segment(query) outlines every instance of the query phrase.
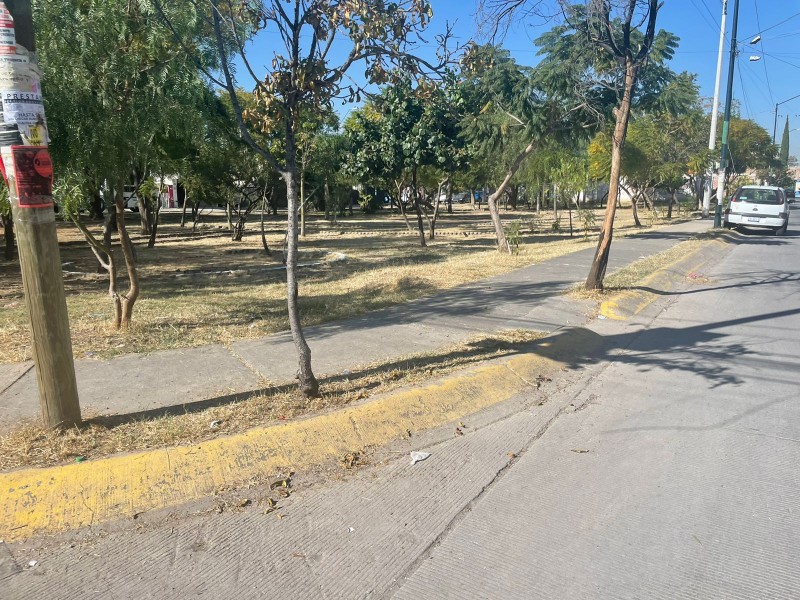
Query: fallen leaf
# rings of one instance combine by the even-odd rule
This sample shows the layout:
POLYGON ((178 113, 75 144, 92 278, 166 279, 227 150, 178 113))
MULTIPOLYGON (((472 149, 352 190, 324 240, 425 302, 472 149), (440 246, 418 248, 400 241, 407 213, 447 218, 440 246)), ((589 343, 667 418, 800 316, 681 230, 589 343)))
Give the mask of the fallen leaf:
POLYGON ((581 454, 585 453, 589 453, 589 450, 587 449, 573 449, 570 451, 581 454))

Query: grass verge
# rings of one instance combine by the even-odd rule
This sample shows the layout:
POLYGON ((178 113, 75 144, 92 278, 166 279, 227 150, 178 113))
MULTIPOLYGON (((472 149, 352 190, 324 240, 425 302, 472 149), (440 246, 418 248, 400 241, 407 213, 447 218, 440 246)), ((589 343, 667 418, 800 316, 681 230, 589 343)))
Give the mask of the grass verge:
POLYGON ((568 295, 575 298, 601 301, 608 295, 633 288, 648 276, 662 268, 677 261, 693 252, 703 245, 710 238, 706 237, 700 237, 684 241, 663 252, 645 257, 618 270, 607 276, 604 281, 604 287, 602 291, 584 289, 582 284, 578 284, 569 291, 568 295))
POLYGON ((545 334, 530 330, 510 330, 487 336, 479 336, 435 352, 415 354, 365 366, 321 382, 322 397, 309 401, 299 395, 293 386, 266 390, 241 401, 190 411, 152 416, 102 417, 88 419, 84 425, 62 432, 48 430, 39 425, 25 424, 0 437, 0 471, 22 467, 54 465, 67 461, 97 458, 117 453, 180 445, 190 445, 222 435, 238 433, 254 427, 272 424, 301 415, 342 407, 375 394, 386 392, 401 386, 414 384, 461 369, 482 361, 518 353, 521 347, 540 338, 545 334))
MULTIPOLYGON (((212 228, 194 235, 174 224, 164 223, 164 236, 152 250, 139 245, 138 252, 142 294, 134 309, 133 326, 123 333, 110 327, 112 313, 105 277, 95 273, 97 267, 88 249, 65 224, 60 230, 62 262, 69 274, 66 285, 74 357, 104 359, 123 354, 143 353, 262 337, 288 328, 284 277, 279 252, 264 256, 259 236, 252 233, 241 242, 231 242, 221 229, 212 228)), ((580 233, 525 230, 518 255, 498 255, 486 213, 459 206, 455 214, 442 218, 436 239, 423 249, 405 229, 401 219, 389 215, 354 218, 335 225, 312 220, 308 235, 301 242, 301 262, 311 265, 300 270, 301 313, 307 326, 343 319, 401 303, 595 246, 596 234, 585 241, 580 233)), ((17 265, 0 263, 0 363, 25 361, 31 358, 29 328, 17 265)), ((649 230, 634 229, 625 212, 619 215, 615 233, 619 237, 649 230)), ((269 230, 269 245, 278 249, 282 241, 282 223, 272 223, 269 230)), ((535 211, 503 212, 506 220, 533 218, 535 211)), ((120 286, 124 291, 124 278, 121 273, 120 286)))

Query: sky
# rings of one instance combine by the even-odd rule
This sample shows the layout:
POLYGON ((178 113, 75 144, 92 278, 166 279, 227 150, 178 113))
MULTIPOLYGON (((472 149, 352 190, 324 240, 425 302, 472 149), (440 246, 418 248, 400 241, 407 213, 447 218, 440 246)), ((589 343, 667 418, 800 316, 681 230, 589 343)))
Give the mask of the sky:
MULTIPOLYGON (((800 3, 796 0, 739 0, 738 56, 735 62, 733 97, 739 104, 742 117, 755 120, 772 134, 774 124, 776 103, 780 103, 778 109, 777 142, 781 139, 785 117, 789 116, 790 132, 790 153, 800 158, 800 84, 800 25, 800 3), (762 39, 752 46, 748 43, 759 33, 762 39), (761 58, 757 61, 750 61, 751 56, 761 58)), ((657 22, 657 28, 672 32, 680 38, 680 44, 670 66, 675 72, 686 71, 696 74, 702 96, 713 98, 719 41, 722 0, 664 0, 657 22)), ((434 15, 430 29, 431 33, 443 30, 446 22, 455 23, 454 32, 459 43, 480 38, 480 24, 476 22, 477 0, 432 0, 434 15)), ((521 64, 532 65, 537 62, 536 49, 532 40, 553 26, 535 17, 517 20, 507 33, 502 43, 521 64)), ((277 39, 273 32, 267 31, 259 35, 251 50, 254 63, 265 64, 271 60, 272 45, 277 39)), ((724 105, 728 69, 734 0, 729 0, 726 37, 723 64, 720 104, 724 105)), ((338 107, 343 116, 349 111, 348 107, 338 107)))

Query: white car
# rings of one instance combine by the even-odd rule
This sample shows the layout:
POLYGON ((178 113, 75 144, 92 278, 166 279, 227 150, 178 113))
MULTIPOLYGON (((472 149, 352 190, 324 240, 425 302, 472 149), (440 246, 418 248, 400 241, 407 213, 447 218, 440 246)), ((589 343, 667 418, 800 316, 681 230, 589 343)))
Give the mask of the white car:
POLYGON ((728 228, 739 227, 751 227, 771 229, 777 235, 782 235, 787 231, 789 211, 789 202, 782 188, 774 186, 751 186, 741 186, 731 198, 729 206, 725 213, 724 226, 728 228))

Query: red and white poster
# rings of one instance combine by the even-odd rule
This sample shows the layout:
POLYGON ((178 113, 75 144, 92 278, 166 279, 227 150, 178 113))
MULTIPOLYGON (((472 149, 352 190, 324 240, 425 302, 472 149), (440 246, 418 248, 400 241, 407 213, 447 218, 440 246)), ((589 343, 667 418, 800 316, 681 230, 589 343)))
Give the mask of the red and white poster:
POLYGON ((11 146, 11 153, 15 183, 17 191, 18 202, 19 208, 44 208, 53 206, 52 194, 53 166, 48 150, 46 146, 11 146))
POLYGON ((0 2, 0 54, 16 54, 16 43, 13 19, 4 2, 0 2))

